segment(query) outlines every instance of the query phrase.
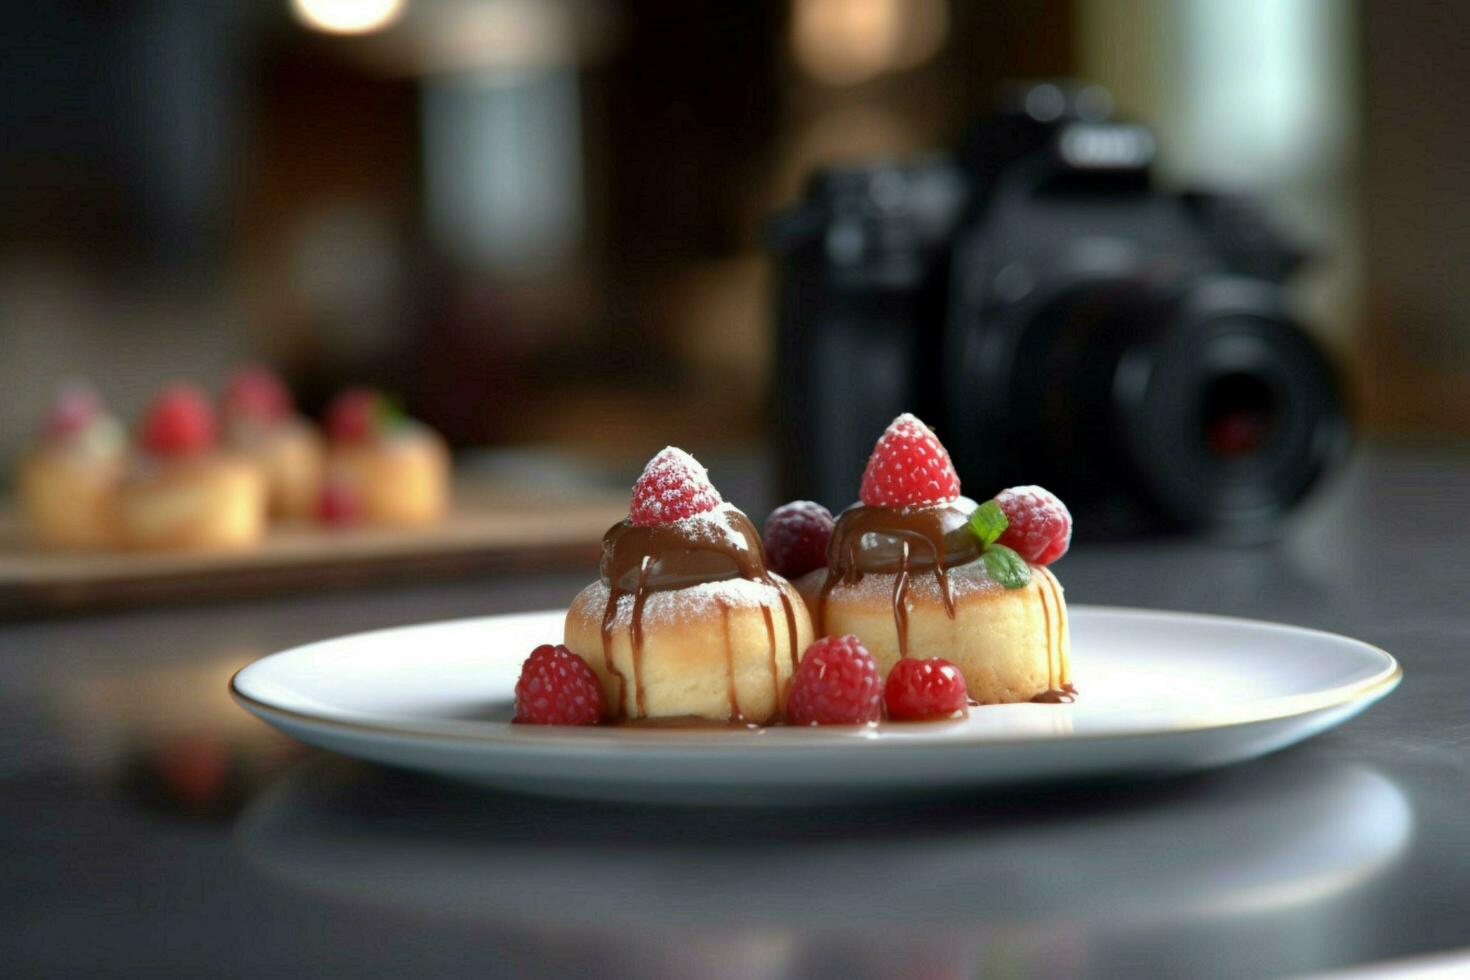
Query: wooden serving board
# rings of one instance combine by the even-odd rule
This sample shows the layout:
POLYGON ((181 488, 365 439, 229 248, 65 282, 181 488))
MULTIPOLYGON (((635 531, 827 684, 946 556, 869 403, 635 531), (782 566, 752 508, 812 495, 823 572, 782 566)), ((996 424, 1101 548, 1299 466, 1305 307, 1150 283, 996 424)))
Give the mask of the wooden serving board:
POLYGON ((249 550, 218 553, 110 551, 61 552, 41 550, 26 540, 25 530, 13 509, 0 510, 0 618, 20 618, 68 611, 135 606, 192 599, 244 596, 472 574, 511 569, 540 569, 596 565, 604 532, 627 514, 625 495, 546 502, 512 490, 479 487, 457 490, 455 511, 440 524, 424 529, 325 528, 307 525, 274 527, 262 544, 249 550))

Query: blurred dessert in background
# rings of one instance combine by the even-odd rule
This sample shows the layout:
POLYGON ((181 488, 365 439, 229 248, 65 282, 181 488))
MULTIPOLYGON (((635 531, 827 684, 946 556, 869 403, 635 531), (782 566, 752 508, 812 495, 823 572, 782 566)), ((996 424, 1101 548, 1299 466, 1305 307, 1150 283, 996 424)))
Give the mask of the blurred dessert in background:
POLYGON ((125 431, 115 416, 109 413, 95 390, 84 384, 69 384, 58 392, 35 446, 20 460, 17 487, 22 510, 33 541, 45 547, 76 549, 106 548, 116 540, 111 497, 123 470, 127 446, 125 431))
POLYGON ((22 458, 17 476, 19 501, 32 539, 42 546, 86 550, 111 548, 208 550, 237 548, 260 542, 268 521, 409 528, 429 526, 445 516, 450 500, 451 464, 447 444, 435 430, 407 416, 379 390, 352 387, 338 395, 326 412, 327 438, 295 409, 292 395, 276 372, 254 363, 236 370, 222 390, 217 410, 199 386, 178 382, 160 391, 142 416, 131 451, 125 430, 90 387, 75 384, 61 389, 33 449, 22 458))
POLYGON ((248 365, 236 371, 227 382, 220 401, 224 444, 257 465, 265 482, 269 516, 274 519, 305 520, 314 516, 322 486, 323 442, 314 425, 296 413, 290 392, 276 373, 261 365, 248 365))
POLYGON ((445 441, 431 428, 404 415, 382 392, 367 388, 352 388, 340 393, 328 408, 325 425, 328 441, 325 478, 318 506, 318 517, 328 524, 355 521, 372 525, 407 527, 428 525, 441 519, 448 510, 450 491, 450 457, 445 441))
POLYGON ((243 457, 217 448, 215 415, 204 392, 190 384, 175 384, 159 392, 144 414, 137 435, 136 451, 117 490, 117 521, 122 542, 129 547, 196 550, 232 549, 257 543, 264 534, 266 510, 266 484, 257 466, 243 457))

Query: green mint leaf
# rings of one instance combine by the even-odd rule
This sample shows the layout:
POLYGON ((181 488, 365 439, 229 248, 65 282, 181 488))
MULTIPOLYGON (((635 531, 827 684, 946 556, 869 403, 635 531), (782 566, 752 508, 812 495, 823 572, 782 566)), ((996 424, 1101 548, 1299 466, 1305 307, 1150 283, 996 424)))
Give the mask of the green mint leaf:
POLYGON ((989 500, 979 506, 971 515, 970 525, 975 534, 979 537, 983 545, 987 547, 995 543, 1008 526, 1008 520, 1003 510, 995 500, 989 500))
POLYGON ((991 544, 982 555, 981 560, 990 576, 1008 589, 1022 588, 1030 583, 1030 572, 1028 563, 1015 551, 1005 546, 991 544))
POLYGON ((399 399, 388 395, 382 395, 379 400, 378 423, 380 431, 387 432, 397 429, 406 423, 408 418, 399 399))

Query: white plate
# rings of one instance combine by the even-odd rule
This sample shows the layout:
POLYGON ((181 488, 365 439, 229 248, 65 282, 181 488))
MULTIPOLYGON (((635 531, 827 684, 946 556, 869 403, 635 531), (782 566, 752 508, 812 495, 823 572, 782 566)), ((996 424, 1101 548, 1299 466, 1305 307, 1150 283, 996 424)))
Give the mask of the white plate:
POLYGON ((1079 606, 1071 608, 1073 675, 1081 696, 1071 705, 1023 704, 974 708, 967 720, 929 724, 884 724, 872 729, 812 728, 725 729, 551 728, 511 725, 513 690, 521 660, 536 644, 559 640, 564 612, 554 611, 411 626, 327 640, 279 653, 246 666, 232 681, 232 693, 250 712, 305 742, 372 761, 529 791, 579 797, 668 802, 815 802, 957 791, 981 786, 1121 775, 1152 776, 1212 767, 1260 756, 1324 731, 1361 711, 1397 686, 1402 671, 1389 653, 1343 636, 1261 622, 1191 614, 1079 606))

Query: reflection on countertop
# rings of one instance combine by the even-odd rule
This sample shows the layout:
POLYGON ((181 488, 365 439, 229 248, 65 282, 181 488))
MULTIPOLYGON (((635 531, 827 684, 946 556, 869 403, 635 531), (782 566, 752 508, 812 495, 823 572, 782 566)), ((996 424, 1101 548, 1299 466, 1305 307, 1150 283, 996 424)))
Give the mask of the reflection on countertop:
POLYGON ((595 806, 491 793, 335 760, 315 760, 291 771, 240 816, 234 838, 247 863, 284 887, 335 904, 372 906, 380 913, 459 922, 521 939, 603 975, 894 975, 924 963, 931 976, 965 976, 1010 964, 1025 974, 1112 974, 1136 943, 1146 943, 1154 963, 1174 943, 1179 966, 1209 961, 1225 973, 1253 974, 1253 965, 1293 962, 1292 950, 1230 943, 1231 924, 1276 917, 1292 926, 1263 933, 1269 943, 1353 943, 1354 919, 1339 904, 1401 854, 1413 835, 1412 807, 1390 778, 1365 766, 1294 764, 1289 757, 1276 766, 1242 768, 1179 781, 1091 787, 922 807, 709 810, 595 806))

